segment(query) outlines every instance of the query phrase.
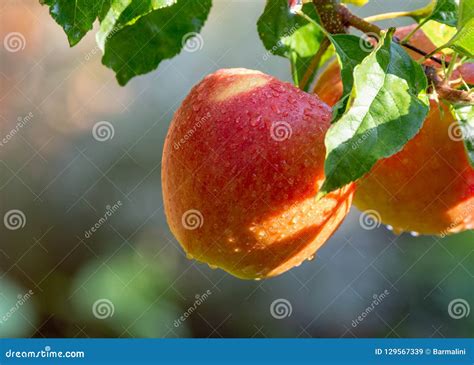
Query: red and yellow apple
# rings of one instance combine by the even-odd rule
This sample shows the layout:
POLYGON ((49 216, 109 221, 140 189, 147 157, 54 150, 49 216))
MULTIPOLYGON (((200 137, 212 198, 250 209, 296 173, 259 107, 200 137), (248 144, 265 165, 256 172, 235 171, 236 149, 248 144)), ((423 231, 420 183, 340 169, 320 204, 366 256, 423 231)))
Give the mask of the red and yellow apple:
POLYGON ((162 170, 162 179, 165 213, 171 230, 189 257, 208 263, 212 267, 218 267, 240 278, 257 279, 278 275, 312 257, 339 226, 350 209, 353 192, 353 184, 320 198, 316 197, 324 179, 325 134, 330 125, 331 109, 318 98, 261 72, 244 69, 224 69, 209 75, 191 90, 174 116, 164 146, 162 170))
MULTIPOLYGON (((405 145, 402 151, 388 158, 378 161, 369 173, 357 182, 354 203, 361 211, 374 210, 380 215, 382 222, 393 227, 396 232, 409 231, 424 234, 444 235, 474 228, 474 169, 470 166, 460 134, 459 126, 446 106, 432 101, 430 111, 419 134, 405 145)), ((318 79, 314 91, 321 99, 330 105, 334 105, 343 93, 338 63, 331 63, 318 79)), ((428 53, 436 48, 420 30, 409 42, 428 53)), ((456 72, 455 78, 462 75, 466 82, 474 82, 473 64, 466 64, 456 72)), ((412 30, 413 26, 397 29, 396 36, 402 38, 412 30)), ((418 54, 410 51, 411 56, 418 58, 418 54)))

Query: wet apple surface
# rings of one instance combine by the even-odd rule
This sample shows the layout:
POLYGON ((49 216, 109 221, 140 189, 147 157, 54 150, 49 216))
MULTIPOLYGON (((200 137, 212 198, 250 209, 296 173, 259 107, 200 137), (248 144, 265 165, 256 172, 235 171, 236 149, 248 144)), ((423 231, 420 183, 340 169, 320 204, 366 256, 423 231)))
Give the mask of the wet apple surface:
POLYGON ((241 278, 256 279, 274 276, 284 272, 310 258, 338 227, 348 212, 352 201, 353 189, 351 185, 318 199, 317 194, 324 179, 324 161, 325 157, 324 136, 330 124, 331 109, 318 98, 261 72, 243 69, 225 69, 210 75, 192 89, 175 115, 168 133, 163 156, 162 180, 166 216, 172 231, 189 256, 212 266, 219 267, 241 278))

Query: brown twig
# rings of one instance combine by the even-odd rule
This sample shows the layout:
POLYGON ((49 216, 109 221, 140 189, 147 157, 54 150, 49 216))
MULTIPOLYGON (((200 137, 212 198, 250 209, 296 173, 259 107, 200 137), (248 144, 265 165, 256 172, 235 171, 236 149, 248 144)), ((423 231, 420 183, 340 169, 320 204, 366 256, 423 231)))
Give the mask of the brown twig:
MULTIPOLYGON (((330 27, 337 29, 344 29, 344 33, 346 27, 352 26, 362 31, 372 37, 378 39, 382 32, 381 28, 355 15, 346 7, 333 0, 313 0, 324 27, 328 32, 333 33, 333 29, 327 28, 325 22, 328 22, 330 27), (334 17, 335 21, 331 21, 329 17, 334 17)), ((430 83, 435 89, 440 98, 455 103, 474 103, 474 95, 472 92, 451 88, 447 79, 440 77, 435 67, 423 65, 425 73, 430 83)), ((432 54, 434 52, 428 53, 408 43, 403 43, 395 36, 394 41, 415 52, 440 64, 449 66, 449 62, 444 62, 432 54)))
POLYGON ((425 73, 435 89, 437 93, 440 98, 448 101, 454 103, 459 103, 474 104, 474 94, 464 90, 454 89, 450 87, 446 79, 440 77, 437 71, 434 67, 430 66, 423 66, 425 73))
MULTIPOLYGON (((348 8, 342 5, 338 5, 338 10, 341 14, 345 24, 355 27, 355 28, 363 31, 370 36, 376 38, 376 36, 380 36, 382 29, 376 25, 369 22, 357 16, 350 12, 348 8)), ((425 57, 429 55, 428 53, 408 43, 401 43, 397 37, 394 37, 394 41, 403 46, 425 57)), ((442 60, 434 56, 428 57, 439 64, 443 64, 442 60)), ((445 62, 445 65, 449 65, 449 63, 445 62)))
POLYGON ((348 8, 344 6, 339 4, 337 8, 338 13, 342 15, 343 22, 345 25, 349 25, 363 31, 369 35, 378 36, 382 33, 382 29, 376 25, 368 22, 352 13, 348 8))
POLYGON ((316 8, 322 24, 325 29, 330 33, 336 34, 341 33, 346 33, 346 29, 344 23, 342 15, 339 11, 338 5, 339 7, 338 1, 334 0, 313 0, 313 3, 316 8))
MULTIPOLYGON (((400 43, 400 41, 398 38, 394 37, 395 40, 404 47, 409 49, 421 55, 426 57, 428 54, 428 53, 408 43, 400 43)), ((443 61, 437 57, 433 56, 432 56, 429 58, 439 64, 443 65, 443 61)), ((449 66, 449 62, 448 61, 444 61, 444 65, 449 66)))

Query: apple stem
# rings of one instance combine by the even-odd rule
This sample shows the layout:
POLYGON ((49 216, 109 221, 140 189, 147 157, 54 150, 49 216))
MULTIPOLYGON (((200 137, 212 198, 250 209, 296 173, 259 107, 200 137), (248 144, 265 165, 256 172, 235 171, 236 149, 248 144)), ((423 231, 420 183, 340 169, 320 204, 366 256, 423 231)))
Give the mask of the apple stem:
POLYGON ((451 61, 449 66, 446 72, 445 76, 448 81, 450 79, 455 68, 457 57, 458 59, 458 53, 456 52, 454 52, 451 58, 451 61))
POLYGON ((430 66, 423 66, 425 73, 436 91, 440 98, 452 103, 457 104, 474 104, 474 94, 469 91, 451 88, 448 83, 446 79, 440 77, 437 71, 434 67, 430 66))

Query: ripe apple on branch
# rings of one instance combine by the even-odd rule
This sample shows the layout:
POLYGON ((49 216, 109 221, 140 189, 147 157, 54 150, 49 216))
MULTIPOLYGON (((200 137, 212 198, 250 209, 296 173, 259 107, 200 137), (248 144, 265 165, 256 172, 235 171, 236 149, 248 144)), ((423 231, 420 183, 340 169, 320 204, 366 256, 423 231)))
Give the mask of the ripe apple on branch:
MULTIPOLYGON (((162 160, 162 180, 165 211, 170 228, 188 255, 244 279, 259 279, 278 275, 311 258, 337 229, 349 211, 353 200, 359 210, 375 212, 378 218, 398 233, 408 231, 419 234, 447 235, 474 228, 474 76, 474 0, 432 0, 420 9, 379 14, 363 19, 351 12, 345 3, 362 6, 369 0, 268 0, 257 25, 258 32, 267 51, 290 60, 294 86, 257 71, 238 68, 221 70, 207 76, 193 88, 175 114, 168 132, 162 160), (409 16, 416 23, 409 27, 381 29, 373 22, 409 16), (314 94, 309 92, 315 78, 314 94), (363 35, 354 35, 353 28, 363 35)), ((126 2, 119 8, 99 7, 91 0, 89 6, 63 3, 57 0, 44 0, 57 22, 63 26, 72 45, 76 44, 98 18, 101 24, 97 39, 104 52, 103 63, 115 71, 120 84, 125 85, 131 78, 154 70, 161 61, 177 55, 191 35, 196 36, 206 20, 212 4, 211 0, 172 0, 132 10, 126 2), (79 20, 70 17, 77 12, 83 15, 79 20)))

